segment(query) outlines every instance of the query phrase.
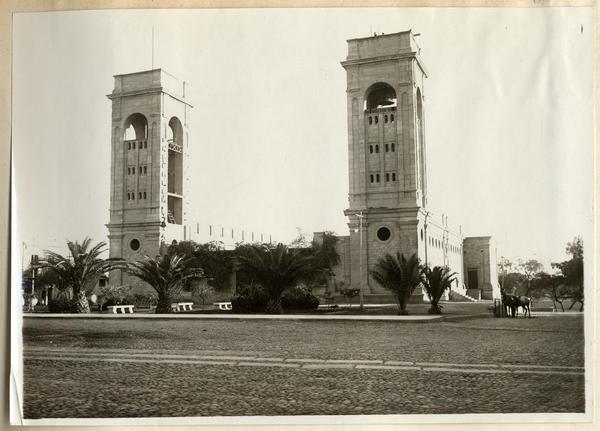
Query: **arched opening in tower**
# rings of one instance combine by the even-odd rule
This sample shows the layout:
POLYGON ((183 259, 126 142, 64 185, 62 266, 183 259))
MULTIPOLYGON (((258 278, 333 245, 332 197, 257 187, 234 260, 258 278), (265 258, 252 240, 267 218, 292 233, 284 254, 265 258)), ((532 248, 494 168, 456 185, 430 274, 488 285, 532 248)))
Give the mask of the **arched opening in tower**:
POLYGON ((146 140, 148 133, 148 124, 145 116, 139 113, 134 113, 128 117, 124 125, 125 132, 124 133, 124 141, 146 140))
POLYGON ((397 108, 397 100, 396 93, 393 87, 386 83, 375 83, 367 91, 367 95, 365 99, 365 109, 368 111, 385 108, 397 108))
POLYGON ((172 117, 170 120, 166 129, 166 135, 168 147, 168 222, 174 224, 182 224, 183 196, 183 128, 180 121, 177 117, 172 117))

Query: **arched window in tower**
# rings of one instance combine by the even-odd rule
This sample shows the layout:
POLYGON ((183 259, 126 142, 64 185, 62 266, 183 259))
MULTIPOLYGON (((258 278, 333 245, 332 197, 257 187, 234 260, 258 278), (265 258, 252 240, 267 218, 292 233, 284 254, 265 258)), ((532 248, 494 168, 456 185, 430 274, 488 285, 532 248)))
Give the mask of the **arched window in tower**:
POLYGON ((183 128, 180 120, 176 117, 172 117, 168 123, 167 134, 168 156, 168 211, 172 216, 171 223, 176 224, 182 224, 183 196, 183 128))
MULTIPOLYGON (((148 136, 148 126, 147 121, 145 116, 139 113, 134 113, 127 118, 124 124, 124 141, 145 140, 148 136)), ((130 148, 132 144, 128 144, 128 148, 130 148)))
POLYGON ((385 108, 395 108, 397 105, 397 100, 396 93, 393 87, 386 83, 380 83, 382 82, 371 85, 367 91, 365 101, 365 109, 370 112, 373 110, 385 108))

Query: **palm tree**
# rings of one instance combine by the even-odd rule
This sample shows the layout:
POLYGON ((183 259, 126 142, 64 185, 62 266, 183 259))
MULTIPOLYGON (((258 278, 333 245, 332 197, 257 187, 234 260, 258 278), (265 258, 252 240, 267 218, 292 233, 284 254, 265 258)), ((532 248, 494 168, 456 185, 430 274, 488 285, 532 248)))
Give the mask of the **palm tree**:
POLYGON ((431 306, 427 313, 432 314, 441 314, 441 308, 438 304, 442 296, 446 289, 449 289, 456 278, 457 272, 452 272, 451 274, 449 267, 436 266, 432 269, 425 267, 424 272, 425 276, 424 285, 425 289, 430 300, 431 306))
POLYGON ((158 295, 158 300, 156 310, 157 314, 171 312, 171 304, 186 281, 196 278, 202 278, 205 272, 200 268, 194 268, 190 266, 190 259, 180 255, 164 255, 159 256, 155 259, 146 256, 143 261, 130 262, 127 266, 127 272, 145 282, 155 289, 158 295))
POLYGON ((77 313, 89 313, 90 309, 86 294, 89 289, 93 288, 99 277, 122 264, 121 259, 103 259, 99 257, 105 250, 106 242, 101 242, 90 248, 91 238, 85 238, 82 243, 68 241, 67 246, 69 250, 70 256, 64 256, 51 251, 45 251, 46 257, 46 263, 41 267, 48 271, 48 276, 56 279, 59 289, 65 289, 70 288, 72 292, 72 310, 77 313))
POLYGON ((369 272, 374 280, 384 288, 394 293, 398 301, 400 309, 398 314, 408 314, 406 307, 408 301, 414 289, 423 283, 423 271, 418 257, 415 253, 407 259, 404 254, 396 253, 395 257, 389 254, 387 254, 377 262, 375 268, 369 272))
POLYGON ((269 295, 269 300, 266 306, 265 312, 271 314, 282 314, 281 297, 284 291, 313 276, 317 272, 321 270, 315 262, 315 258, 311 255, 298 250, 292 250, 281 243, 274 247, 265 244, 261 245, 243 246, 238 249, 237 264, 237 270, 246 275, 253 281, 263 287, 269 295))

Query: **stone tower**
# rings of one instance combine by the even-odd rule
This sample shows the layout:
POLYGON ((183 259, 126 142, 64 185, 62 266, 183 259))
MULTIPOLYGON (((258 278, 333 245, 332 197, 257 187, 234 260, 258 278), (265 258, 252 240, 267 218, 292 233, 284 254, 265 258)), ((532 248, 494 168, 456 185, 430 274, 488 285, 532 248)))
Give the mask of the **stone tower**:
POLYGON ((341 63, 347 73, 347 99, 349 178, 349 208, 344 212, 349 219, 352 260, 350 267, 352 288, 359 288, 359 279, 366 294, 385 293, 371 279, 368 273, 385 253, 395 254, 398 250, 408 256, 416 252, 423 261, 424 255, 427 194, 424 121, 424 80, 427 76, 414 35, 411 31, 348 40, 348 58, 341 63))
MULTIPOLYGON (((191 105, 186 99, 186 83, 178 80, 162 69, 146 71, 115 76, 114 90, 108 97, 112 102, 112 127, 110 220, 108 224, 110 257, 130 260, 142 260, 144 255, 154 257, 160 254, 164 245, 184 238, 187 207, 187 171, 189 152, 188 124, 191 105)), ((120 271, 114 271, 109 282, 113 285, 142 285, 139 281, 120 271)))

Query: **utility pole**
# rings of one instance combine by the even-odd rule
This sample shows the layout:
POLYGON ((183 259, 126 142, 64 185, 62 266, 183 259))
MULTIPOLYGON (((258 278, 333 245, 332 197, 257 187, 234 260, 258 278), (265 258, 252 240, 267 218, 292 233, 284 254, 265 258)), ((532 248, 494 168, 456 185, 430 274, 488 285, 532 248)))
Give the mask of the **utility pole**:
POLYGON ((359 291, 360 307, 361 313, 364 309, 364 305, 363 280, 363 219, 364 215, 363 215, 362 211, 357 214, 359 221, 359 238, 360 244, 359 251, 360 249, 359 256, 359 291))

